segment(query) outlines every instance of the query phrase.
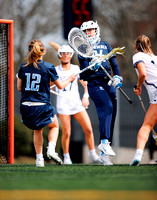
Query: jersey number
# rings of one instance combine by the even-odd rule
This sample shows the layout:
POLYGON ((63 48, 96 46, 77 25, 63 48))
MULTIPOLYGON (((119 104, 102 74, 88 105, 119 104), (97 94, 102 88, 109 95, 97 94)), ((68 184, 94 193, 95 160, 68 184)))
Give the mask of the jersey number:
POLYGON ((25 73, 26 79, 26 86, 25 90, 30 91, 39 91, 39 85, 41 80, 41 76, 42 75, 38 74, 25 73))

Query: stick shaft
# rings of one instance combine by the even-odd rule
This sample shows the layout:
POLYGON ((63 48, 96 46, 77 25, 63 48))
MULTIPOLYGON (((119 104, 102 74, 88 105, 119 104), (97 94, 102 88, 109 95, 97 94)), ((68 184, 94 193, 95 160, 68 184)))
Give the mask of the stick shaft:
MULTIPOLYGON (((127 95, 121 88, 118 88, 119 90, 124 96, 128 101, 131 105, 132 103, 132 101, 127 95)), ((101 65, 102 70, 103 70, 111 81, 113 81, 113 79, 103 66, 101 65)))

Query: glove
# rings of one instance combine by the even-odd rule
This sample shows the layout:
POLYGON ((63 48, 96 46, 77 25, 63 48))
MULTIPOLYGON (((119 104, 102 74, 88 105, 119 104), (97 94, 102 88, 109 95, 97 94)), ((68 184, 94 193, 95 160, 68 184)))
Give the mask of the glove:
POLYGON ((99 63, 99 59, 100 60, 97 56, 96 58, 93 58, 90 62, 89 64, 91 65, 95 63, 95 65, 91 68, 90 69, 94 71, 98 71, 100 67, 101 63, 99 63))
POLYGON ((113 80, 110 80, 108 83, 109 86, 111 86, 111 85, 115 88, 121 88, 122 87, 123 79, 121 76, 115 75, 113 78, 113 80))

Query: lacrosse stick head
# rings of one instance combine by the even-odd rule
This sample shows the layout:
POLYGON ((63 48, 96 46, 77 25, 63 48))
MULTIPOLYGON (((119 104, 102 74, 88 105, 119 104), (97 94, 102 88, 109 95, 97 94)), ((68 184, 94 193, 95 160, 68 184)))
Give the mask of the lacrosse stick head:
POLYGON ((124 56, 125 51, 125 47, 120 47, 113 49, 113 51, 114 54, 119 54, 124 56))
POLYGON ((89 41, 86 37, 85 33, 78 28, 72 28, 69 33, 68 36, 68 40, 69 44, 78 54, 82 56, 82 57, 91 58, 93 57, 93 50, 92 46, 91 46, 89 41))

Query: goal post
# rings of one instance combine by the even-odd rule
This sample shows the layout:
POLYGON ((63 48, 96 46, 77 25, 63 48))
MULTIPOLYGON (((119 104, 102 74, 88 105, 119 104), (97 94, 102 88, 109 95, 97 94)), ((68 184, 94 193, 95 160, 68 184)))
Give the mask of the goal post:
POLYGON ((13 20, 10 20, 0 19, 0 92, 1 96, 0 111, 0 163, 7 163, 14 164, 14 57, 13 36, 13 20))

